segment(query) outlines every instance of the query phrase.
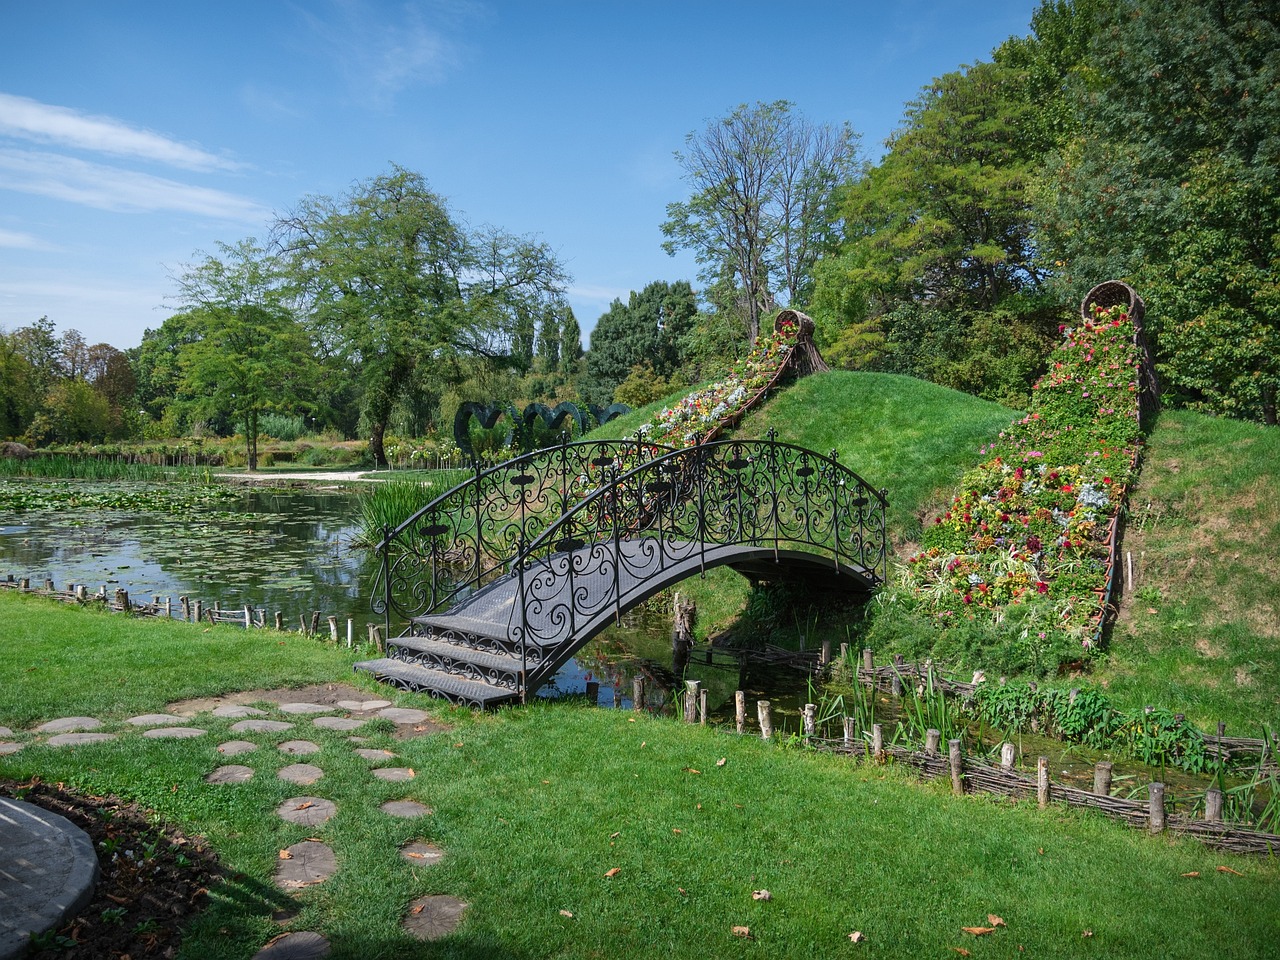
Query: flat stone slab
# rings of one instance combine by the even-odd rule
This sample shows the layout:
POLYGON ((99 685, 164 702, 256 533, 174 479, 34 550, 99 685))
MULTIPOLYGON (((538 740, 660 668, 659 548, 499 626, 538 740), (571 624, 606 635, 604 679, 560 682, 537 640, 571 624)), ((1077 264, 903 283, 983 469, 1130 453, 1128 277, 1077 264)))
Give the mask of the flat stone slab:
POLYGON ((13 730, 5 726, 0 726, 0 737, 4 737, 13 736, 13 730))
POLYGON ((96 718, 88 717, 69 717, 49 721, 35 728, 36 732, 43 733, 62 733, 94 730, 102 727, 102 722, 96 718))
POLYGON ((331 848, 322 842, 309 840, 294 844, 280 853, 275 874, 275 884, 284 889, 298 889, 322 882, 336 872, 336 858, 331 848))
POLYGON ((433 808, 419 802, 411 800, 386 801, 379 807, 383 812, 391 816, 402 818, 413 818, 433 814, 433 808))
POLYGON ((429 719, 429 714, 425 711, 411 708, 387 707, 378 711, 378 716, 391 720, 397 724, 412 724, 424 722, 429 719))
POLYGON ((411 768, 399 767, 385 767, 372 770, 373 776, 384 781, 391 782, 400 782, 407 781, 414 778, 415 774, 411 768))
POLYGON ((181 725, 187 718, 169 714, 157 713, 159 714, 146 714, 129 718, 126 722, 135 726, 157 726, 177 724, 181 725))
POLYGON ((211 784, 231 784, 248 782, 254 775, 254 769, 247 766, 231 764, 219 767, 205 777, 205 781, 211 784))
POLYGON ((41 933, 60 924, 65 916, 79 910, 91 900, 99 871, 92 841, 82 830, 61 816, 24 801, 0 798, 0 957, 16 957, 24 954, 30 935, 41 933))
POLYGON ((222 743, 217 748, 218 753, 228 756, 234 756, 254 751, 258 749, 258 744, 244 740, 234 740, 222 743))
POLYGON ((392 706, 392 701, 380 700, 375 699, 362 701, 352 700, 339 700, 336 705, 340 708, 351 711, 360 712, 366 712, 380 709, 392 706))
POLYGON ((293 764, 280 769, 276 775, 281 779, 295 784, 304 785, 314 783, 324 776, 323 770, 316 766, 308 764, 293 764))
POLYGON ((449 934, 459 925, 468 906, 465 902, 449 895, 432 895, 419 898, 411 902, 402 925, 409 934, 420 940, 431 941, 439 939, 449 934))
POLYGON ((340 731, 352 731, 362 726, 368 721, 344 717, 323 716, 315 718, 312 722, 315 726, 324 729, 340 731))
POLYGON ((426 866, 436 864, 444 857, 444 851, 436 845, 424 842, 411 842, 401 847, 400 852, 403 857, 413 863, 426 866))
POLYGON ((392 751, 384 749, 366 748, 358 748, 354 752, 365 760, 377 762, 384 762, 397 757, 392 751))
POLYGON ((306 702, 291 702, 278 704, 278 709, 283 713, 294 715, 332 713, 338 710, 337 706, 306 702))
POLYGON ((178 726, 180 727, 156 727, 143 731, 142 736, 155 739, 188 739, 204 735, 209 731, 199 728, 178 726))
POLYGON ((330 955, 330 943, 320 934, 312 932, 295 932, 279 935, 271 940, 253 956, 252 960, 322 960, 330 955))
POLYGON ((234 704, 224 704, 213 708, 212 715, 222 718, 237 718, 267 716, 267 711, 249 706, 234 704))
POLYGON ((288 822, 305 825, 319 825, 333 817, 336 812, 336 805, 330 800, 309 796, 300 796, 287 799, 276 808, 277 815, 288 822))
POLYGON ((231 731, 236 733, 251 732, 261 732, 265 733, 280 732, 291 729, 294 725, 290 722, 256 719, 244 719, 229 727, 231 731))
POLYGON ((24 744, 17 742, 0 742, 0 756, 13 754, 19 751, 23 748, 24 744))
POLYGON ((278 746, 280 752, 290 755, 308 755, 320 752, 320 746, 311 741, 301 740, 290 740, 282 742, 278 746))
POLYGON ((105 733, 81 732, 75 732, 55 735, 47 741, 47 745, 57 747, 83 745, 108 741, 116 739, 117 734, 105 733))

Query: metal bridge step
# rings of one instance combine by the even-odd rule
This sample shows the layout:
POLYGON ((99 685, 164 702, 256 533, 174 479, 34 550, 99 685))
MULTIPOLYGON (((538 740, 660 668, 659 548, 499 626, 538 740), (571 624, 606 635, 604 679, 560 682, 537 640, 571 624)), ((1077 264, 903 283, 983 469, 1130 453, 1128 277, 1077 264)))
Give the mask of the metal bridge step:
MULTIPOLYGON (((484 646, 478 649, 470 644, 471 638, 446 638, 403 636, 388 641, 388 656, 393 659, 413 663, 443 672, 510 688, 517 689, 522 666, 520 658, 514 654, 484 646)), ((530 667, 539 661, 529 661, 530 667)))
POLYGON ((512 689, 465 678, 389 657, 355 663, 353 669, 372 674, 375 678, 401 689, 424 692, 435 698, 448 700, 456 704, 482 709, 517 700, 519 695, 512 689))

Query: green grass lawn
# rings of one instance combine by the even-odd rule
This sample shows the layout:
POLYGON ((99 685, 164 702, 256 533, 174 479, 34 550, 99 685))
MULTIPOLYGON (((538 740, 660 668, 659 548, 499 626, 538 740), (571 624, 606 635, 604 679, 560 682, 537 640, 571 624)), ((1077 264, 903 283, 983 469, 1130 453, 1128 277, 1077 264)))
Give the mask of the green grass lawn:
MULTIPOLYGON (((326 777, 309 788, 282 783, 272 774, 291 759, 269 748, 299 731, 252 735, 263 747, 237 760, 258 770, 246 785, 213 786, 204 782, 234 721, 201 717, 210 734, 190 741, 148 741, 121 722, 134 712, 158 710, 175 698, 332 680, 355 683, 346 653, 300 637, 127 620, 0 593, 0 616, 22 629, 6 632, 0 677, 0 723, 20 730, 57 715, 96 714, 123 735, 110 743, 59 750, 34 743, 0 761, 0 777, 35 777, 137 801, 174 825, 206 837, 228 870, 183 946, 184 958, 245 958, 281 930, 269 917, 289 899, 270 883, 280 849, 306 837, 320 837, 338 853, 339 873, 299 894, 295 929, 318 930, 333 941, 333 957, 897 957, 950 956, 960 946, 976 957, 1066 957, 1265 956, 1274 949, 1280 873, 1275 861, 1219 855, 1192 841, 1146 836, 1092 815, 973 797, 952 798, 942 786, 919 784, 910 774, 665 720, 567 703, 537 705, 485 716, 435 707, 450 730, 409 740, 394 740, 387 720, 369 725, 370 746, 389 749, 417 775, 404 786, 375 780, 343 734, 306 728, 326 777), (445 942, 420 947, 397 925, 408 901, 426 893, 450 893, 471 904, 464 925, 445 942), (321 827, 288 826, 271 812, 284 799, 303 793, 334 799, 339 814, 321 827), (409 796, 433 806, 434 814, 417 821, 392 820, 376 810, 382 800, 409 796), (397 846, 413 838, 437 843, 447 854, 435 867, 414 866, 397 855, 397 846), (987 926, 990 913, 1008 924, 978 938, 960 928, 987 926), (752 940, 735 938, 732 927, 749 926, 752 940)), ((400 703, 423 705, 423 699, 395 693, 400 703)))

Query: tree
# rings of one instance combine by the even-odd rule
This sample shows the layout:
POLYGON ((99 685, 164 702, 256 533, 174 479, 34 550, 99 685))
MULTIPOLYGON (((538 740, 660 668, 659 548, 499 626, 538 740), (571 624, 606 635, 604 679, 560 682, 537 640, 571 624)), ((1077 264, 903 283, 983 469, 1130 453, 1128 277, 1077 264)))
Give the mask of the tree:
POLYGON ((24 434, 37 408, 37 398, 33 387, 35 376, 31 364, 23 354, 17 336, 0 329, 0 439, 14 439, 24 434))
POLYGON ((763 315, 775 307, 775 301, 799 302, 807 290, 813 265, 831 239, 835 216, 830 200, 835 185, 852 179, 856 171, 858 137, 848 125, 816 125, 799 115, 788 101, 739 105, 729 116, 709 122, 704 130, 686 135, 686 151, 674 154, 693 193, 687 201, 668 204, 664 247, 670 255, 678 248, 692 249, 705 270, 699 278, 710 284, 720 279, 727 268, 742 290, 742 306, 749 342, 756 340, 763 315))
POLYGON ((655 280, 639 292, 631 291, 627 305, 616 298, 598 321, 592 335, 592 346, 586 357, 586 376, 579 390, 586 400, 602 406, 610 403, 617 388, 632 372, 636 365, 645 362, 657 377, 666 381, 681 367, 683 342, 697 315, 696 298, 688 281, 667 282, 655 280))
POLYGON ((309 340, 287 305, 280 263, 250 238, 233 246, 219 244, 220 257, 206 255, 200 263, 188 267, 179 279, 179 301, 189 310, 192 325, 201 336, 184 346, 180 358, 183 388, 206 410, 230 413, 234 423, 244 424, 248 470, 257 470, 258 421, 262 412, 299 403, 308 393, 311 365, 309 340))

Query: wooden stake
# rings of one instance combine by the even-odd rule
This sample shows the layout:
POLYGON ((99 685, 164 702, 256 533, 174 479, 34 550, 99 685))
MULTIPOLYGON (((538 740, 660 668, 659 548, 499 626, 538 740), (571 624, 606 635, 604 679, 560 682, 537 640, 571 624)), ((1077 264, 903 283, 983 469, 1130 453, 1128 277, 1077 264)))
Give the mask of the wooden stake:
POLYGON ((929 756, 936 756, 940 745, 941 735, 940 731, 936 729, 929 729, 926 731, 925 746, 925 753, 929 756))
POLYGON ((1048 773, 1048 758, 1040 755, 1037 759, 1037 799, 1040 809, 1047 807, 1050 796, 1050 789, 1048 773))
POLYGON ((1211 822, 1222 822, 1224 796, 1221 790, 1216 787, 1210 787, 1205 793, 1205 819, 1211 822))
POLYGON ((1016 748, 1014 744, 1006 742, 1001 746, 1001 766, 1003 770, 1012 772, 1016 757, 1016 748))
POLYGON ((820 664, 825 665, 831 662, 831 640, 825 637, 822 641, 820 659, 820 664))
POLYGON ((883 728, 881 724, 872 724, 872 754, 877 762, 882 762, 884 758, 883 728))
POLYGON ((949 752, 949 761, 952 779, 953 793, 957 795, 963 795, 964 791, 963 778, 963 761, 961 747, 961 740, 951 738, 948 742, 949 752))
POLYGON ((862 653, 862 665, 864 670, 869 674, 874 670, 873 651, 869 648, 863 648, 862 653))
POLYGON ((1165 788, 1163 783, 1154 782, 1149 785, 1149 798, 1150 832, 1155 835, 1164 831, 1166 821, 1164 803, 1165 788))
POLYGON ((771 705, 769 700, 758 700, 757 705, 758 719, 761 731, 761 735, 762 739, 768 740, 772 738, 773 732, 773 728, 771 716, 771 705))
POLYGON ((803 736, 806 738, 811 738, 815 735, 816 729, 816 715, 817 705, 808 702, 803 709, 803 736))
POLYGON ((854 718, 846 716, 843 719, 843 741, 846 749, 852 750, 855 742, 856 722, 854 718))
POLYGON ((643 675, 633 676, 632 689, 633 711, 639 712, 644 710, 645 704, 645 679, 643 675))
POLYGON ((737 734, 741 735, 745 733, 746 713, 746 707, 745 692, 741 690, 735 690, 735 714, 737 734))
MULTIPOLYGON (((278 633, 283 631, 283 615, 281 611, 276 611, 274 621, 275 629, 278 633)), ((369 626, 372 628, 372 624, 369 626)))
POLYGON ((599 687, 599 682, 594 680, 586 681, 586 695, 589 702, 594 705, 598 705, 599 687))
POLYGON ((327 621, 329 626, 330 638, 332 642, 337 643, 339 639, 339 635, 337 617, 332 615, 327 617, 327 621))
POLYGON ((708 691, 702 688, 699 692, 699 722, 704 726, 707 721, 707 715, 708 691))
POLYGON ((1113 764, 1109 761, 1100 761, 1095 767, 1093 793, 1100 796, 1109 796, 1112 782, 1112 772, 1113 764))
POLYGON ((699 697, 699 689, 701 681, 695 680, 686 680, 683 707, 684 722, 691 724, 697 722, 697 708, 699 697))

